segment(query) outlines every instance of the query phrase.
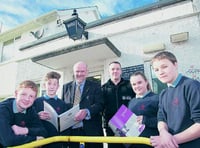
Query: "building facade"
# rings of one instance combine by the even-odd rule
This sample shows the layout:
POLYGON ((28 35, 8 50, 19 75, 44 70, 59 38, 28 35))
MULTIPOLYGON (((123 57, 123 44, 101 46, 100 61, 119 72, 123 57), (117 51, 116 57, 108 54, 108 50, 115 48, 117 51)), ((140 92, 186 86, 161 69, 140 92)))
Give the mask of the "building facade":
POLYGON ((200 81, 200 63, 199 59, 200 55, 199 47, 200 37, 200 0, 163 0, 142 7, 115 15, 107 18, 101 19, 97 7, 77 8, 78 16, 87 23, 85 30, 88 32, 88 39, 84 36, 79 40, 73 40, 69 38, 63 21, 70 19, 73 10, 64 10, 54 11, 47 14, 11 30, 0 34, 0 49, 1 53, 0 74, 0 98, 6 97, 13 94, 16 85, 21 81, 25 79, 31 79, 40 85, 43 77, 46 72, 53 70, 60 72, 62 75, 61 85, 73 79, 72 67, 74 63, 80 60, 87 62, 89 69, 89 78, 98 78, 102 84, 109 79, 108 70, 108 64, 114 60, 121 62, 123 70, 123 77, 128 79, 130 74, 135 71, 140 70, 144 71, 151 83, 155 92, 159 92, 164 86, 157 81, 151 69, 150 60, 157 52, 164 50, 171 51, 176 55, 179 62, 179 71, 184 74, 200 81))

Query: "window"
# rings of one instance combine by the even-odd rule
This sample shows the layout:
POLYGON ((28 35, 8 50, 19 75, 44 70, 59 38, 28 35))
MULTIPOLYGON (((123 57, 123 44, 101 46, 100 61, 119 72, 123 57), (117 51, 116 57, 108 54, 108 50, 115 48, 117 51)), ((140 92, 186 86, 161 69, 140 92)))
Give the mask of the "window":
POLYGON ((15 38, 4 42, 3 45, 3 47, 1 53, 1 57, 0 61, 1 59, 0 63, 1 62, 7 61, 13 58, 16 52, 16 45, 19 39, 21 39, 21 36, 19 36, 15 38))
POLYGON ((45 94, 46 91, 45 90, 41 90, 41 87, 39 83, 36 83, 37 85, 38 90, 37 95, 37 97, 39 97, 45 94))
POLYGON ((12 40, 9 40, 3 43, 2 57, 1 60, 2 62, 6 61, 10 59, 14 56, 13 54, 15 53, 13 52, 14 46, 14 39, 10 39, 12 40))
POLYGON ((3 52, 3 50, 0 45, 0 62, 2 62, 3 52))
POLYGON ((101 84, 101 75, 97 75, 93 76, 87 77, 87 80, 90 80, 98 83, 101 84))

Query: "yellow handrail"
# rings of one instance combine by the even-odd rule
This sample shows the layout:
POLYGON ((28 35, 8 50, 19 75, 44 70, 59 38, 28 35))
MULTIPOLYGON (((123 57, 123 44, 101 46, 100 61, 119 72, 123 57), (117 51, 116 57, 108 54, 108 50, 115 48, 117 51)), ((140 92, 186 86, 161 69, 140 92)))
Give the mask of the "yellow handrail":
POLYGON ((55 142, 72 142, 89 143, 117 143, 138 144, 142 144, 149 145, 151 146, 149 138, 141 137, 116 137, 108 136, 104 137, 100 136, 95 137, 93 136, 55 136, 53 137, 47 138, 35 141, 25 144, 17 146, 11 147, 14 148, 22 148, 27 147, 32 148, 48 144, 55 142))

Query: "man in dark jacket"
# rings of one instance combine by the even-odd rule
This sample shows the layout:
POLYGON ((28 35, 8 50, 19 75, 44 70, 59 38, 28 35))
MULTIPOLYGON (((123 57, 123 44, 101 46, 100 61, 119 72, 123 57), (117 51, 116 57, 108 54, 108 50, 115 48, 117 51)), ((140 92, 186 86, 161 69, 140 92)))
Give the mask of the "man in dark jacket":
MULTIPOLYGON (((102 87, 103 96, 104 100, 104 110, 103 114, 104 120, 104 127, 106 130, 106 135, 109 136, 114 136, 114 134, 108 124, 109 121, 116 112, 120 107, 123 104, 127 106, 129 101, 134 97, 135 97, 135 94, 132 89, 129 81, 122 78, 121 77, 122 72, 120 63, 116 61, 114 61, 109 64, 109 70, 110 78, 102 87)), ((125 145, 121 144, 108 144, 108 148, 117 148, 117 147, 121 148, 125 145)))
MULTIPOLYGON (((73 107, 77 102, 77 96, 76 92, 77 92, 77 88, 81 90, 78 91, 81 94, 77 95, 79 96, 79 104, 80 108, 79 112, 75 115, 75 120, 80 121, 79 123, 72 127, 70 135, 73 136, 103 136, 102 119, 103 103, 103 99, 100 84, 87 80, 86 79, 88 72, 87 64, 81 61, 76 63, 73 68, 74 76, 75 80, 64 85, 63 88, 62 98, 67 104, 71 104, 73 107)), ((85 146, 87 148, 102 148, 104 144, 100 143, 86 143, 85 146)), ((79 143, 71 143, 70 147, 74 148, 78 148, 79 147, 79 143)))

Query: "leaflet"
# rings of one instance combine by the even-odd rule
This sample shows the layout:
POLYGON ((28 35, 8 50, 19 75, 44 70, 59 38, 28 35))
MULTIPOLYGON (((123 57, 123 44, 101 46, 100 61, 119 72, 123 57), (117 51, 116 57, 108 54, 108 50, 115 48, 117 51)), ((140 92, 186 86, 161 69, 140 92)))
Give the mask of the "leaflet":
POLYGON ((137 116, 129 109, 124 105, 122 105, 111 119, 110 119, 109 123, 108 123, 111 128, 117 137, 118 136, 139 136, 143 130, 144 130, 145 126, 144 124, 138 124, 137 120, 137 116))
POLYGON ((45 101, 44 102, 44 111, 49 112, 51 115, 51 119, 47 121, 54 125, 57 130, 57 131, 61 132, 65 130, 78 123, 78 121, 75 121, 74 118, 75 114, 79 111, 79 104, 78 104, 65 112, 59 115, 57 113, 52 106, 45 101))

